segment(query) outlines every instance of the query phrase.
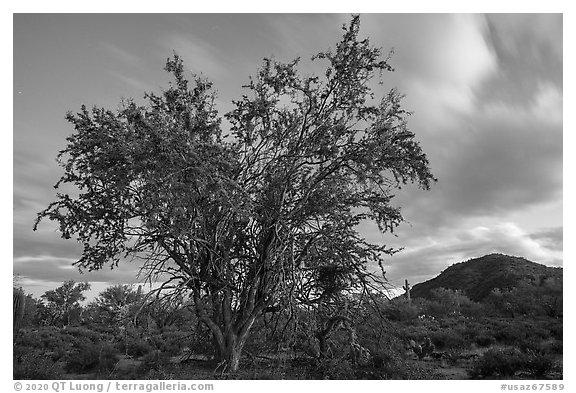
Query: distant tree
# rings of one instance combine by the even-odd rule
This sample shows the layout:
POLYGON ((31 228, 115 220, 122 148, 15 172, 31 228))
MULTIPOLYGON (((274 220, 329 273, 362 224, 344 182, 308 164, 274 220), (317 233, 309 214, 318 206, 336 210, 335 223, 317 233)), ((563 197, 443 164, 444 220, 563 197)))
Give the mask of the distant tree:
POLYGON ((78 321, 82 310, 81 302, 85 300, 84 292, 90 289, 90 285, 86 282, 77 284, 74 280, 64 281, 62 285, 54 290, 50 290, 44 293, 41 297, 45 305, 45 311, 50 319, 49 325, 69 326, 74 321, 78 321))
POLYGON ((127 316, 128 318, 133 317, 143 297, 141 292, 133 289, 130 285, 118 284, 107 288, 98 295, 91 304, 91 306, 96 308, 98 313, 98 319, 103 323, 110 325, 116 324, 122 322, 122 315, 124 315, 127 308, 132 308, 127 316))
POLYGON ((298 59, 285 64, 267 58, 247 87, 248 93, 234 103, 235 109, 225 115, 231 126, 229 134, 222 134, 210 82, 196 77, 192 85, 185 77, 183 61, 176 55, 165 64, 176 80, 160 95, 146 93, 147 107, 126 101, 118 112, 83 106, 79 114, 66 116, 76 130, 58 157, 65 173, 55 187, 69 185, 79 189, 79 193, 58 192, 56 201, 39 214, 37 224, 43 217, 58 221, 63 238, 77 237, 84 248, 77 265, 90 270, 99 269, 109 262, 115 267, 123 257, 136 256, 144 259, 143 271, 154 277, 168 277, 161 289, 175 289, 190 294, 198 316, 211 330, 220 359, 232 372, 238 368, 241 353, 253 323, 271 306, 284 308, 314 294, 330 292, 339 288, 313 288, 304 281, 321 283, 322 272, 339 272, 334 285, 345 285, 348 291, 365 291, 378 280, 368 267, 380 263, 383 256, 396 252, 392 248, 367 242, 358 231, 358 224, 366 220, 375 220, 381 232, 392 232, 403 220, 400 209, 391 204, 394 190, 407 183, 415 183, 427 190, 434 179, 427 159, 406 123, 408 114, 401 106, 402 95, 393 88, 378 102, 372 90, 374 76, 393 69, 377 48, 358 38, 360 21, 355 15, 335 49, 320 53, 312 59, 328 62, 323 77, 298 75, 298 59))

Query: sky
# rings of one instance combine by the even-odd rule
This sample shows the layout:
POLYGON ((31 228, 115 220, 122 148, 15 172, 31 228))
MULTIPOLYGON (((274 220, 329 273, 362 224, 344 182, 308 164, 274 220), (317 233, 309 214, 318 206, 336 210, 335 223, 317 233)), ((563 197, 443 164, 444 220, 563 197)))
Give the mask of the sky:
MULTIPOLYGON (((563 19, 562 14, 362 14, 360 33, 386 54, 394 48, 390 62, 396 71, 383 75, 380 97, 393 87, 405 94, 404 107, 413 113, 408 124, 430 160, 431 169, 438 180, 428 192, 410 186, 397 191, 393 204, 400 206, 406 222, 392 235, 379 233, 375 225, 366 222, 360 229, 368 240, 404 249, 383 261, 389 282, 400 287, 406 278, 413 284, 430 279, 454 263, 495 252, 524 257, 537 263, 563 267, 563 19)), ((69 279, 92 282, 93 294, 115 283, 137 283, 137 265, 126 262, 117 269, 80 274, 72 264, 80 257, 81 248, 72 240, 62 240, 54 224, 44 220, 36 232, 31 231, 37 213, 55 199, 54 185, 63 172, 54 159, 73 129, 65 120, 66 111, 76 111, 84 104, 116 109, 122 97, 131 97, 144 104, 143 92, 160 91, 169 79, 162 66, 174 50, 184 59, 187 72, 201 74, 213 81, 222 113, 232 108, 231 101, 240 97, 250 74, 254 75, 264 56, 287 62, 301 56, 303 75, 320 70, 306 59, 334 45, 341 37, 341 25, 349 21, 350 14, 15 14, 13 20, 13 273, 19 276, 19 284, 28 292, 37 296, 69 279)))

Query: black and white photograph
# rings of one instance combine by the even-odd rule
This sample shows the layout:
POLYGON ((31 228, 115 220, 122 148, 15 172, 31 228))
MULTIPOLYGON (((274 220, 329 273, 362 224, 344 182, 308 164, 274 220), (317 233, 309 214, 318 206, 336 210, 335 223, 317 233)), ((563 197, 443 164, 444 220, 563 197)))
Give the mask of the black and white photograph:
MULTIPOLYGON (((540 381, 544 390, 564 390, 563 212, 563 13, 30 13, 13 13, 12 280, 13 287, 12 374, 14 381, 62 381, 63 391, 99 389, 97 381, 155 381, 158 390, 174 390, 165 383, 194 380, 200 391, 225 380, 383 380, 504 381, 517 387, 540 381)), ((486 391, 501 390, 499 381, 486 391)))

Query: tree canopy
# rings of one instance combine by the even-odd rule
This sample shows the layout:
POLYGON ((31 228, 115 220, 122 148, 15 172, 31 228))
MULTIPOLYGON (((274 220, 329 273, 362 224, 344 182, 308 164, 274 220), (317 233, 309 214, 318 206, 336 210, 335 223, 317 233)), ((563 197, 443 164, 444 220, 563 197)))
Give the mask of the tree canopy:
POLYGON ((377 223, 381 232, 392 232, 403 220, 399 207, 392 206, 393 191, 405 183, 415 183, 427 190, 434 179, 426 157, 407 124, 408 113, 401 106, 402 95, 393 88, 378 101, 371 86, 374 77, 393 69, 378 49, 359 36, 360 17, 354 16, 335 49, 318 53, 312 60, 327 63, 323 76, 301 76, 298 70, 299 58, 286 64, 268 58, 246 86, 246 92, 225 116, 231 126, 229 132, 223 133, 211 82, 198 77, 187 80, 182 59, 176 54, 167 61, 165 68, 175 79, 161 94, 146 93, 147 104, 142 106, 129 99, 116 111, 83 106, 78 114, 68 113, 67 118, 76 130, 57 158, 65 171, 55 188, 71 185, 77 192, 59 192, 55 201, 39 214, 37 224, 44 216, 59 223, 63 238, 76 238, 84 248, 77 265, 91 271, 133 256, 144 259, 143 270, 152 277, 165 277, 163 287, 189 291, 199 317, 211 330, 222 358, 234 370, 238 365, 239 355, 252 324, 269 307, 319 303, 344 290, 363 293, 375 285, 373 267, 381 263, 382 257, 396 250, 366 241, 358 231, 358 224, 368 219, 377 223))

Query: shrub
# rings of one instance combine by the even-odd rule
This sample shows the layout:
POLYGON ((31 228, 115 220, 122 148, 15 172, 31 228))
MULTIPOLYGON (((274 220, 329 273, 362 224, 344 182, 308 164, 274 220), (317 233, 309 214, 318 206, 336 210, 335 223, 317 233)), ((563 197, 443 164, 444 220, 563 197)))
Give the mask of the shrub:
POLYGON ((151 371, 158 372, 163 372, 165 367, 169 362, 169 358, 167 354, 162 352, 158 350, 154 350, 144 355, 142 359, 142 363, 139 371, 144 374, 151 378, 151 375, 156 374, 151 371))
POLYGON ((474 341, 478 346, 483 347, 488 347, 493 345, 496 343, 496 339, 493 336, 486 333, 482 333, 475 337, 474 341))
POLYGON ((543 352, 551 354, 562 354, 563 352, 563 342, 559 340, 555 340, 553 339, 550 341, 548 341, 540 344, 540 348, 543 352))
POLYGON ((557 339, 559 340, 563 340, 563 326, 562 322, 555 324, 549 328, 549 330, 552 336, 557 339))
POLYGON ((323 359, 318 366, 318 371, 320 375, 321 379, 334 380, 345 380, 354 379, 354 367, 348 360, 344 359, 323 359))
POLYGON ((135 357, 140 357, 147 354, 153 349, 149 343, 142 339, 136 336, 128 336, 127 339, 124 337, 114 345, 119 353, 123 353, 127 352, 128 355, 135 357))
POLYGON ((527 357, 519 349, 511 347, 505 348, 492 348, 485 352, 481 357, 477 359, 473 366, 471 373, 473 377, 506 376, 512 376, 517 372, 525 369, 527 357))
POLYGON ((402 298, 395 298, 389 303, 385 305, 383 312, 387 319, 394 321, 409 321, 415 319, 418 315, 418 308, 414 305, 410 304, 406 299, 402 298))
POLYGON ((181 352, 182 348, 190 345, 190 338, 191 334, 189 332, 175 331, 165 331, 165 332, 157 334, 151 337, 151 343, 154 348, 167 353, 175 355, 181 352))
POLYGON ((146 342, 138 338, 130 337, 128 340, 128 353, 132 356, 136 357, 140 357, 149 353, 152 349, 150 345, 146 342))
POLYGON ((39 351, 30 351, 19 356, 15 353, 13 364, 13 378, 21 380, 27 379, 30 380, 52 380, 61 379, 63 373, 59 364, 54 362, 50 357, 45 355, 39 351))
POLYGON ((80 339, 85 342, 88 340, 94 342, 101 340, 101 334, 98 332, 82 327, 69 327, 60 331, 67 335, 69 335, 75 338, 80 339))
POLYGON ((64 367, 67 372, 85 372, 90 371, 107 372, 112 371, 117 360, 118 353, 112 344, 107 342, 95 343, 88 342, 83 345, 79 346, 65 356, 66 363, 64 367))
POLYGON ((441 349, 447 349, 462 348, 466 346, 466 341, 459 332, 454 329, 444 329, 436 331, 430 333, 430 337, 434 345, 441 349))
POLYGON ((555 363, 554 358, 552 355, 539 352, 529 352, 526 364, 526 368, 533 376, 537 377, 541 377, 549 373, 554 369, 555 363))

